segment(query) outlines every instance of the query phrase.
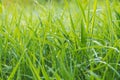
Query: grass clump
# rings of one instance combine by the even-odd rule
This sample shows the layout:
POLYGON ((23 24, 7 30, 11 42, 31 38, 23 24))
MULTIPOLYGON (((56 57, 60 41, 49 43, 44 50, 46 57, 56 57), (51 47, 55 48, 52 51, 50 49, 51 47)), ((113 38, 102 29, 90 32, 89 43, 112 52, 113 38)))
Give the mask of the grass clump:
POLYGON ((0 1, 0 80, 119 80, 120 78, 120 32, 119 34, 120 28, 120 13, 119 9, 120 1, 118 0, 111 1, 107 0, 85 0, 87 1, 81 0, 66 0, 60 1, 60 4, 55 1, 50 1, 42 3, 36 0, 32 0, 26 5, 21 4, 22 2, 18 2, 13 0, 13 2, 7 2, 3 1, 2 4, 0 1))

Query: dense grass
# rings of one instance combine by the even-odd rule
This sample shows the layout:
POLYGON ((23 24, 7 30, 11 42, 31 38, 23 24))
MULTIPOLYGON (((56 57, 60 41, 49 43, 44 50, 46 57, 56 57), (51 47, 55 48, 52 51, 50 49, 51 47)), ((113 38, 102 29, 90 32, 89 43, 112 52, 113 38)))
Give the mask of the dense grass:
POLYGON ((10 3, 6 5, 1 3, 0 4, 0 80, 119 80, 120 78, 120 0, 90 0, 83 1, 85 0, 71 0, 71 2, 67 2, 67 0, 60 3, 52 2, 48 1, 47 3, 41 4, 35 1, 31 4, 23 5, 19 3, 10 3))

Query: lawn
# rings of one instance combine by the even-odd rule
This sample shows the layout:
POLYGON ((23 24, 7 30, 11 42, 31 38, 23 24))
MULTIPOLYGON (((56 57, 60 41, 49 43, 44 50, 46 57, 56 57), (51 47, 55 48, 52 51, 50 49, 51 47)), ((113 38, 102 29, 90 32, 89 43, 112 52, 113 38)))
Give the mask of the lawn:
POLYGON ((120 80, 120 0, 45 0, 4 0, 0 1, 0 80, 120 80))

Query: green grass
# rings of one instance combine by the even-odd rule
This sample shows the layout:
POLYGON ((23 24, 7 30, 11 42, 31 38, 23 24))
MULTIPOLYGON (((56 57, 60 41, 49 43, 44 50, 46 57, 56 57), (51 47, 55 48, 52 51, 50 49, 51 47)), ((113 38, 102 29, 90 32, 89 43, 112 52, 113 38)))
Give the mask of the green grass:
POLYGON ((120 9, 120 0, 90 0, 83 1, 85 0, 72 0, 71 1, 64 0, 60 4, 52 0, 42 4, 33 0, 32 4, 23 5, 19 3, 10 3, 7 5, 5 5, 0 2, 0 80, 119 80, 120 78, 120 9))

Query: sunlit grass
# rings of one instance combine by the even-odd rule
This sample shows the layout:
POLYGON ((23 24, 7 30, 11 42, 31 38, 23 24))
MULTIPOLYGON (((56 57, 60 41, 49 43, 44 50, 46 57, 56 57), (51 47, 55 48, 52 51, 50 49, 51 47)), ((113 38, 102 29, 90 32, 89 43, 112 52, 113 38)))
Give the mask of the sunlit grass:
POLYGON ((69 1, 65 0, 59 4, 57 2, 53 1, 45 3, 40 3, 34 0, 30 0, 34 3, 29 3, 26 5, 21 4, 21 2, 16 2, 8 4, 7 2, 0 3, 0 80, 119 80, 120 78, 120 11, 119 9, 120 1, 118 0, 111 1, 107 0, 87 0, 86 2, 83 0, 75 0, 69 1))

